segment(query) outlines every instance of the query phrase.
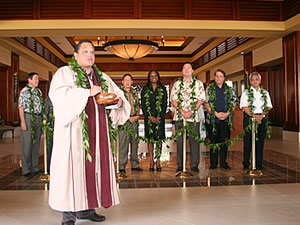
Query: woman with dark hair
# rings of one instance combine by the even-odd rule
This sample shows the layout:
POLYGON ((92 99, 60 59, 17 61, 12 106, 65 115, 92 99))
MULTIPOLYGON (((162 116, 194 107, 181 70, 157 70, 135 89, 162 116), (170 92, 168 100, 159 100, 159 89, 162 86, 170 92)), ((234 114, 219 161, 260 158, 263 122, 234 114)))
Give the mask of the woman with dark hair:
POLYGON ((160 76, 158 71, 151 70, 148 74, 148 82, 143 88, 141 95, 141 102, 144 118, 145 132, 145 136, 148 140, 148 149, 150 157, 150 166, 149 170, 154 172, 154 154, 153 156, 154 143, 156 143, 156 149, 159 148, 159 152, 156 152, 156 170, 161 172, 160 159, 161 149, 162 145, 161 140, 165 139, 165 117, 167 106, 167 95, 166 88, 161 84, 160 80, 160 76))

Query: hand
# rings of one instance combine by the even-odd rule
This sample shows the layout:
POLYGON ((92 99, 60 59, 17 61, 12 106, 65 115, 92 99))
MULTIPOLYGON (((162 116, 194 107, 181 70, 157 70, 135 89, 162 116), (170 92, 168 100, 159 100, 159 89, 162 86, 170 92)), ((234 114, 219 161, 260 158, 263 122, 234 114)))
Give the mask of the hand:
POLYGON ((24 131, 28 130, 27 129, 26 123, 27 122, 23 121, 21 123, 21 129, 24 131))
POLYGON ((149 116, 148 119, 150 119, 154 124, 155 122, 155 118, 153 116, 149 116))
POLYGON ((95 86, 91 87, 90 92, 90 96, 94 96, 101 92, 102 90, 100 86, 93 85, 95 86))
POLYGON ((118 102, 117 104, 119 108, 122 106, 123 102, 121 98, 119 97, 118 97, 115 99, 119 101, 118 102))
POLYGON ((260 123, 262 121, 263 117, 263 115, 253 115, 253 117, 256 121, 260 123))
POLYGON ((230 116, 225 112, 220 112, 218 113, 219 117, 218 116, 219 120, 224 120, 228 118, 226 117, 230 116))
POLYGON ((135 123, 139 118, 139 115, 131 117, 130 116, 129 120, 131 123, 135 123))
POLYGON ((132 123, 135 123, 136 120, 135 117, 129 117, 129 121, 132 123))

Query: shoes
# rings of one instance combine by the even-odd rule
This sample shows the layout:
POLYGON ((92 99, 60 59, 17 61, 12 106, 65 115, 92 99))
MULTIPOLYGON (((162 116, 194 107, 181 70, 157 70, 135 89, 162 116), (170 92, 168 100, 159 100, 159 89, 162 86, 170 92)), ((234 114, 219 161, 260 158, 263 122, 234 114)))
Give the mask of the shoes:
POLYGON ((210 166, 209 169, 212 170, 218 169, 217 168, 217 166, 210 166))
POLYGON ((154 172, 154 168, 153 167, 151 168, 150 166, 149 170, 150 172, 154 172))
POLYGON ((182 166, 178 166, 176 170, 176 172, 183 171, 183 167, 182 166))
POLYGON ((101 222, 105 221, 105 216, 99 215, 95 213, 91 215, 86 217, 78 217, 76 218, 80 219, 88 220, 96 222, 101 222))
POLYGON ((191 167, 192 172, 200 173, 199 172, 199 171, 198 167, 191 167))
POLYGON ((142 168, 138 167, 137 168, 133 168, 130 170, 135 171, 142 172, 144 170, 142 168))
POLYGON ((243 166, 243 170, 248 171, 249 170, 249 166, 243 166))
POLYGON ((120 169, 119 171, 120 173, 125 175, 126 173, 125 169, 120 169))
POLYGON ((158 167, 156 168, 157 172, 161 172, 162 168, 160 167, 158 167))
POLYGON ((33 174, 29 172, 23 175, 23 176, 27 177, 31 177, 32 175, 33 174))
POLYGON ((74 225, 76 223, 72 221, 68 221, 64 223, 61 224, 64 225, 74 225))
POLYGON ((36 175, 40 175, 44 173, 43 171, 39 170, 37 171, 36 171, 32 173, 34 177, 36 175))
POLYGON ((231 167, 228 165, 224 165, 226 166, 221 167, 222 169, 227 170, 231 170, 231 167))
POLYGON ((267 169, 261 166, 259 166, 258 165, 257 170, 265 171, 267 169))

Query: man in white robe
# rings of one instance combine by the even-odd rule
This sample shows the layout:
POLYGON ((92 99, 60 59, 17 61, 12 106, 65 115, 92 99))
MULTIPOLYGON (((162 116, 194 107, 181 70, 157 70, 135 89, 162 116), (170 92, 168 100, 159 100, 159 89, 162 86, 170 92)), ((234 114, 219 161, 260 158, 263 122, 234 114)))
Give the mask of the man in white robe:
MULTIPOLYGON (((94 47, 91 41, 87 40, 82 40, 76 45, 74 56, 79 66, 85 73, 87 80, 87 88, 79 88, 75 83, 77 75, 70 66, 66 66, 59 68, 52 80, 49 93, 53 106, 55 120, 54 131, 54 140, 50 171, 51 171, 49 198, 49 204, 54 210, 63 211, 62 224, 69 225, 75 224, 76 218, 100 222, 104 221, 105 217, 97 214, 95 208, 103 207, 107 208, 119 203, 119 198, 116 185, 115 174, 113 159, 110 147, 108 120, 106 113, 105 106, 97 104, 94 96, 103 90, 103 86, 96 70, 92 67, 95 60, 94 51, 94 47), (85 158, 87 154, 84 146, 82 128, 82 122, 80 115, 84 109, 88 116, 87 120, 90 152, 92 163, 85 158)), ((108 88, 108 93, 115 93, 119 100, 118 104, 119 108, 111 110, 110 116, 114 125, 122 125, 127 121, 130 115, 130 105, 125 98, 122 92, 111 79, 108 75, 102 73, 102 79, 104 79, 108 88)))

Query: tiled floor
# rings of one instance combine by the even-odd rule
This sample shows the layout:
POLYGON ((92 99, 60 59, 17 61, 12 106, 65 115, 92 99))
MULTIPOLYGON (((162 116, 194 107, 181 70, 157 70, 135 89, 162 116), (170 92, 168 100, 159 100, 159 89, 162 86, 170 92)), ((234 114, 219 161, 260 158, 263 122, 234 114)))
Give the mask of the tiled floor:
MULTIPOLYGON (((98 209, 98 212, 105 215, 107 219, 103 224, 114 225, 139 225, 143 224, 174 225, 192 225, 245 224, 250 225, 257 224, 296 225, 300 224, 300 175, 300 147, 298 143, 286 141, 274 137, 265 143, 264 166, 266 170, 262 176, 256 177, 249 176, 242 169, 242 142, 236 144, 229 150, 228 161, 233 170, 225 171, 220 169, 209 170, 209 155, 207 147, 201 146, 200 172, 185 180, 175 177, 176 162, 175 143, 170 143, 171 149, 165 150, 162 156, 162 172, 148 172, 149 160, 144 154, 147 150, 142 143, 140 149, 141 167, 145 170, 141 172, 131 172, 130 165, 126 168, 128 178, 119 181, 121 204, 109 209, 98 209)), ((21 176, 20 159, 20 136, 13 139, 0 139, 0 225, 39 224, 45 224, 49 225, 60 224, 61 214, 50 209, 47 203, 48 189, 48 182, 43 181, 37 176, 29 178, 21 176)), ((94 224, 88 221, 79 221, 75 224, 94 224)))

